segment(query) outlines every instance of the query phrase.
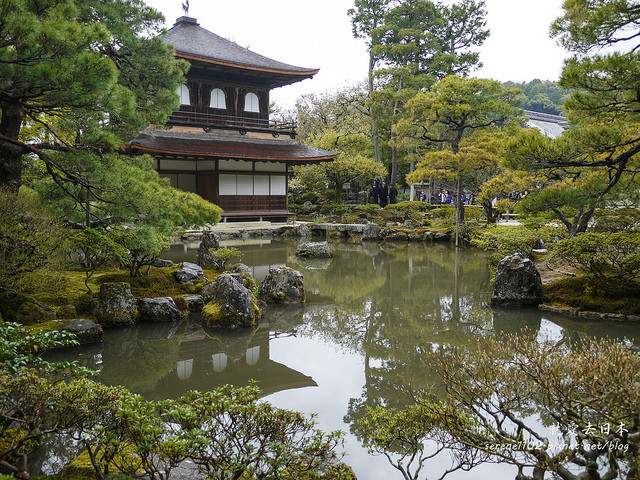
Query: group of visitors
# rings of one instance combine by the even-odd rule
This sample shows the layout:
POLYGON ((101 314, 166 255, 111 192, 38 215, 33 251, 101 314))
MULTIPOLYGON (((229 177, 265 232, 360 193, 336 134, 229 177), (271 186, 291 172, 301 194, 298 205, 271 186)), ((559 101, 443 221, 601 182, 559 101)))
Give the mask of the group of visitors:
POLYGON ((397 191, 395 185, 388 186, 385 180, 378 176, 376 176, 373 181, 372 190, 371 190, 374 202, 378 204, 382 207, 384 207, 389 204, 393 204, 396 203, 397 191))
MULTIPOLYGON (((442 205, 454 205, 454 199, 452 195, 447 190, 443 190, 437 195, 432 192, 429 202, 433 205, 441 204, 442 205)), ((421 191, 417 199, 422 202, 427 202, 427 197, 424 191, 421 191)), ((461 194, 461 200, 464 205, 468 204, 467 198, 465 194, 461 194)))

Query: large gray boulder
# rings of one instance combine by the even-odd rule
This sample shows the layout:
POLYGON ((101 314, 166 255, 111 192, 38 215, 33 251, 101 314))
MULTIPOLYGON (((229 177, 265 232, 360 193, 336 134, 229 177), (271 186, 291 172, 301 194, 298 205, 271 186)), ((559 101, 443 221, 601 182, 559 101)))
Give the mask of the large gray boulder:
POLYGON ((138 308, 140 320, 152 322, 171 322, 180 319, 180 312, 174 300, 170 297, 157 297, 155 298, 142 298, 138 300, 138 308))
POLYGON ((217 277, 215 281, 209 285, 202 314, 203 323, 210 327, 249 327, 254 325, 260 316, 260 312, 255 298, 251 293, 238 279, 239 275, 224 273, 217 277))
POLYGON ((300 224, 298 227, 299 236, 302 238, 306 239, 311 237, 311 231, 307 225, 305 224, 300 224))
POLYGON ((518 253, 503 258, 499 263, 494 283, 494 287, 493 296, 491 300, 491 305, 508 306, 536 306, 542 303, 543 298, 541 277, 537 269, 531 260, 518 253))
POLYGON ((373 222, 367 222, 364 227, 362 233, 362 240, 365 241, 379 240, 380 226, 373 222))
POLYGON ((289 267, 283 266, 271 268, 266 276, 260 286, 260 299, 264 301, 268 304, 280 304, 301 303, 305 303, 305 292, 302 273, 289 267))
POLYGON ((188 296, 182 297, 186 304, 186 308, 188 312, 201 312, 204 306, 204 302, 202 296, 198 295, 192 295, 188 296))
POLYGON ((307 258, 329 258, 333 257, 333 253, 331 248, 327 241, 323 242, 307 242, 299 245, 296 249, 296 255, 300 257, 307 258))
POLYGON ((99 292, 96 313, 96 317, 101 325, 106 326, 115 326, 130 325, 136 322, 137 316, 137 302, 131 292, 130 285, 124 282, 118 282, 114 283, 106 283, 102 284, 99 292))
POLYGON ((204 273, 202 269, 199 265, 189 262, 183 262, 181 268, 174 273, 176 281, 181 284, 188 285, 193 285, 197 282, 204 277, 204 273))
POLYGON ((253 273, 251 267, 247 266, 247 265, 242 263, 238 263, 233 265, 228 268, 228 271, 232 273, 237 273, 253 278, 253 273))
POLYGON ((200 266, 205 267, 218 268, 216 260, 212 255, 212 253, 219 249, 220 238, 217 234, 211 232, 203 234, 197 254, 197 261, 200 266))
POLYGON ((87 319, 79 319, 71 319, 64 325, 63 330, 68 331, 76 335, 76 340, 81 344, 99 343, 103 341, 104 332, 102 327, 91 320, 87 319))

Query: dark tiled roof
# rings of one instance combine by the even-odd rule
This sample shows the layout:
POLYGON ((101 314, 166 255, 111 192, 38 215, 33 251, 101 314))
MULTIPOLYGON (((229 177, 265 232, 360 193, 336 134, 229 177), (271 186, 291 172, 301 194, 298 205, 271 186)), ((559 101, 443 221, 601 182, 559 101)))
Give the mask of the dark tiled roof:
POLYGON ((552 138, 557 138, 561 136, 564 130, 568 129, 569 127, 566 117, 562 116, 548 114, 526 110, 524 110, 525 115, 528 119, 525 123, 526 126, 530 128, 537 128, 546 136, 552 138))
POLYGON ((184 56, 188 58, 194 57, 201 60, 215 63, 246 67, 258 70, 290 74, 304 78, 308 78, 317 73, 319 69, 299 67, 283 63, 255 53, 201 27, 194 18, 187 17, 180 17, 169 31, 162 38, 174 47, 178 56, 184 56))
POLYGON ((256 137, 249 134, 243 135, 236 131, 215 130, 211 132, 183 132, 146 129, 130 143, 129 148, 136 151, 151 153, 159 153, 183 156, 196 156, 220 158, 272 161, 287 161, 304 164, 332 160, 338 156, 339 152, 329 151, 307 146, 288 138, 270 138, 256 137))

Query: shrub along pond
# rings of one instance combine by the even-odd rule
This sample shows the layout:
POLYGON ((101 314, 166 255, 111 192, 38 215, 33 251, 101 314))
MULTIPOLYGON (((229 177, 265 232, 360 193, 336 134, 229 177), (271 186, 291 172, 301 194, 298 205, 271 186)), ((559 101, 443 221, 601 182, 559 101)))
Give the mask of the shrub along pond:
MULTIPOLYGON (((76 360, 102 372, 98 380, 111 385, 123 385, 149 399, 175 398, 190 390, 205 391, 227 383, 242 387, 255 380, 266 400, 279 407, 317 414, 318 427, 326 431, 339 429, 346 432, 344 460, 362 480, 400 478, 400 474, 381 456, 371 456, 363 446, 364 434, 356 422, 364 416, 367 406, 402 407, 409 402, 401 387, 423 388, 440 395, 445 389, 424 360, 422 352, 438 350, 446 345, 472 345, 481 337, 493 337, 528 329, 541 338, 566 339, 607 336, 627 340, 636 346, 640 337, 640 325, 605 322, 590 322, 534 309, 491 309, 487 307, 492 293, 491 273, 485 252, 469 248, 455 248, 441 244, 394 242, 352 244, 332 243, 334 257, 312 260, 295 256, 298 241, 258 241, 232 244, 242 253, 241 261, 250 266, 258 284, 272 265, 287 265, 303 273, 308 302, 302 307, 267 307, 259 325, 253 329, 220 330, 203 329, 197 315, 173 324, 146 324, 106 330, 104 343, 52 353, 49 360, 76 360)), ((447 478, 464 479, 485 477, 514 478, 516 467, 488 464, 468 472, 456 472, 447 478)), ((175 261, 195 259, 195 249, 177 245, 168 256, 175 261)), ((449 466, 450 459, 441 455, 428 468, 430 479, 449 466)))

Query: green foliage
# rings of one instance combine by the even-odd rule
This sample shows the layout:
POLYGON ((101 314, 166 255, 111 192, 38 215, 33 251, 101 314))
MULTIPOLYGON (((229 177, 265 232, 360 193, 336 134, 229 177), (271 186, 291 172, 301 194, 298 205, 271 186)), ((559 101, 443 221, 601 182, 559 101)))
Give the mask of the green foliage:
POLYGON ((137 225, 144 225, 155 228, 160 234, 173 235, 181 225, 183 228, 217 223, 220 219, 221 209, 193 193, 181 191, 171 187, 167 179, 160 179, 157 172, 152 169, 152 159, 148 156, 133 157, 115 154, 105 155, 101 158, 82 153, 67 158, 66 170, 93 184, 100 185, 101 191, 99 195, 90 194, 83 186, 66 186, 63 190, 58 183, 45 176, 34 178, 31 182, 38 193, 42 202, 52 214, 78 223, 87 224, 87 218, 102 228, 107 226, 133 222, 137 225))
MULTIPOLYGON (((326 435, 314 429, 314 421, 298 413, 275 408, 265 402, 259 402, 259 391, 256 387, 235 388, 226 386, 207 393, 191 392, 171 403, 164 419, 180 427, 180 431, 194 440, 194 450, 191 458, 206 469, 207 473, 214 478, 226 479, 237 478, 242 474, 258 478, 296 478, 315 471, 330 458, 341 437, 339 431, 326 435)), ((169 401, 163 404, 169 407, 169 401)))
POLYGON ((562 88, 555 82, 544 80, 535 79, 528 82, 505 82, 505 87, 520 89, 522 94, 518 99, 518 106, 526 110, 556 115, 563 115, 563 110, 562 108, 565 101, 572 91, 562 88))
POLYGON ((73 251, 70 257, 72 261, 85 270, 86 274, 85 281, 85 285, 89 293, 93 293, 88 283, 90 279, 95 272, 97 268, 111 263, 115 263, 124 265, 128 263, 128 251, 121 245, 111 238, 110 231, 102 232, 89 227, 85 227, 71 235, 69 239, 70 245, 73 251))
POLYGON ((386 210, 397 210, 397 211, 410 213, 411 212, 426 212, 430 210, 431 206, 429 203, 417 201, 404 201, 394 204, 390 204, 385 207, 386 210))
MULTIPOLYGON (((122 248, 129 250, 131 275, 138 275, 147 258, 156 256, 166 236, 174 234, 179 227, 200 226, 220 220, 220 209, 194 194, 175 190, 153 170, 151 157, 123 155, 122 147, 150 124, 162 124, 177 105, 175 90, 187 68, 186 62, 175 59, 173 50, 158 36, 162 31, 163 16, 139 0, 108 0, 97 3, 86 0, 68 0, 35 4, 22 0, 11 0, 0 4, 3 21, 0 27, 0 36, 8 40, 0 46, 0 76, 6 84, 0 97, 0 185, 8 185, 14 195, 23 181, 37 192, 41 204, 52 217, 101 230, 82 234, 74 246, 93 244, 95 249, 81 253, 88 277, 99 264, 107 263, 110 250, 115 258, 122 257, 122 248), (104 232, 109 226, 126 224, 140 238, 134 239, 120 232, 113 236, 104 232), (120 247, 110 243, 116 236, 121 240, 120 247)), ((15 241, 15 246, 30 242, 27 231, 21 233, 25 242, 15 241)), ((32 256, 36 262, 40 257, 35 250, 32 256)), ((22 255, 16 249, 16 262, 22 255)), ((42 241, 42 251, 49 243, 42 241)))
POLYGON ((617 208, 613 209, 601 209, 594 212, 595 225, 591 228, 595 231, 601 232, 626 230, 630 228, 637 230, 640 225, 640 210, 636 208, 617 208))
POLYGON ((356 213, 363 213, 367 215, 368 216, 372 216, 379 212, 381 208, 378 204, 362 204, 364 205, 359 205, 354 208, 353 212, 356 213))
POLYGON ((423 468, 427 462, 434 454, 442 452, 449 446, 445 432, 438 424, 436 418, 424 404, 416 403, 399 410, 394 408, 368 407, 366 416, 358 422, 362 429, 366 439, 365 443, 370 453, 384 454, 392 465, 401 472, 404 479, 418 479, 423 468), (428 450, 425 445, 428 440, 429 444, 428 450))
POLYGON ((2 97, 2 133, 8 138, 0 142, 4 169, 0 184, 11 185, 15 190, 20 184, 20 167, 23 155, 30 154, 44 163, 47 173, 62 185, 72 186, 82 184, 98 196, 101 189, 66 169, 66 158, 82 151, 97 157, 118 147, 151 123, 164 123, 168 114, 178 105, 175 90, 186 70, 186 63, 175 59, 173 52, 158 36, 162 28, 162 15, 137 0, 107 0, 98 5, 86 0, 47 2, 38 5, 22 0, 10 0, 0 4, 3 21, 0 27, 0 36, 8 40, 0 46, 0 77, 6 81, 2 97), (22 129, 22 119, 28 120, 22 129))
POLYGON ((430 91, 417 93, 407 104, 407 117, 398 124, 398 130, 411 138, 416 138, 419 146, 429 148, 408 179, 415 182, 431 178, 443 178, 451 181, 455 184, 454 199, 456 210, 456 246, 460 235, 459 227, 464 220, 464 206, 461 198, 463 187, 469 188, 498 173, 503 149, 509 132, 521 119, 521 111, 514 106, 518 91, 505 89, 498 81, 461 77, 450 75, 438 82, 430 91))
POLYGON ((241 252, 237 248, 233 247, 229 247, 227 248, 220 248, 216 250, 212 249, 208 252, 207 257, 207 262, 214 268, 221 270, 227 267, 229 263, 236 260, 240 260, 241 256, 241 252))
POLYGON ((73 365, 68 363, 60 364, 52 364, 43 360, 40 356, 48 350, 54 348, 77 345, 74 335, 68 332, 58 331, 43 331, 36 333, 32 333, 25 327, 16 323, 0 321, 0 372, 15 374, 23 368, 37 368, 46 372, 68 368, 73 365))
POLYGON ((352 210, 351 206, 340 203, 333 203, 329 204, 323 204, 320 210, 324 214, 338 215, 342 215, 352 210))
POLYGON ((573 0, 564 2, 564 15, 553 23, 552 32, 564 45, 575 52, 574 56, 566 61, 559 85, 573 91, 565 103, 565 110, 572 127, 556 140, 544 139, 532 132, 525 133, 513 149, 514 164, 517 168, 538 172, 547 178, 542 192, 531 197, 530 210, 552 210, 567 228, 570 237, 585 232, 595 210, 626 202, 637 204, 637 189, 634 185, 640 149, 638 96, 640 59, 637 35, 629 34, 640 18, 636 3, 628 0, 612 1, 573 0))
POLYGON ((470 240, 471 244, 485 250, 494 250, 497 252, 492 257, 492 262, 496 263, 501 259, 509 255, 520 253, 526 257, 531 259, 533 246, 540 237, 537 232, 522 226, 506 226, 488 225, 487 228, 478 231, 474 233, 470 240))
POLYGON ((450 221, 453 221, 455 214, 455 206, 437 206, 430 210, 428 214, 430 218, 438 219, 442 219, 450 221))
POLYGON ((54 266, 58 264, 58 259, 57 255, 63 251, 65 230, 58 222, 39 211, 35 201, 24 189, 19 196, 10 192, 5 188, 0 188, 0 284, 11 287, 23 287, 33 279, 29 274, 36 270, 54 266))
POLYGON ((640 233, 628 231, 617 231, 619 232, 583 233, 559 242, 554 249, 554 257, 558 258, 577 269, 595 283, 603 287, 625 285, 640 277, 640 233))
POLYGON ((331 130, 327 129, 317 134, 311 134, 305 143, 316 147, 333 150, 342 150, 341 156, 330 162, 325 162, 315 165, 295 167, 295 177, 304 187, 304 191, 323 191, 325 187, 321 184, 327 184, 333 191, 333 197, 337 203, 342 203, 342 192, 343 184, 355 181, 362 185, 370 185, 375 176, 383 176, 387 173, 385 167, 371 158, 362 154, 362 148, 366 141, 364 135, 341 136, 337 130, 331 130))
POLYGON ((128 255, 124 262, 124 266, 128 268, 131 277, 136 277, 142 275, 141 268, 147 266, 147 275, 150 267, 158 258, 161 253, 169 248, 170 242, 170 237, 162 234, 152 227, 141 226, 132 228, 122 227, 113 230, 113 237, 116 242, 127 250, 128 255))

